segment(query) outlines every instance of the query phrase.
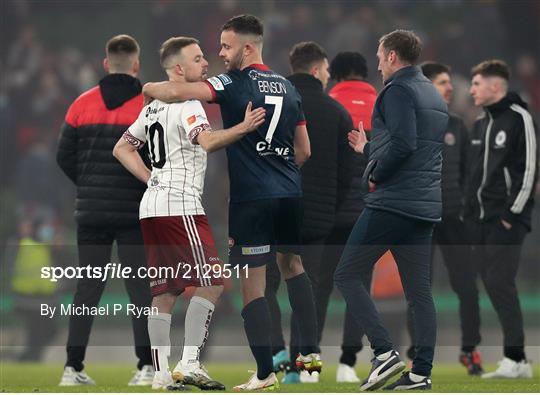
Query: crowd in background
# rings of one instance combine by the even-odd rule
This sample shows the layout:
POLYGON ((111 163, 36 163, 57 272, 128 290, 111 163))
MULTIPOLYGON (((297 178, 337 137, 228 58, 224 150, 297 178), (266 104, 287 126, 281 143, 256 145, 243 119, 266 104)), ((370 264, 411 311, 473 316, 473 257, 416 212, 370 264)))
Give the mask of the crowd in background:
MULTIPOLYGON (((198 37, 210 63, 210 74, 221 72, 224 66, 217 56, 219 27, 230 16, 247 12, 260 16, 265 24, 265 40, 264 59, 275 71, 289 75, 288 52, 294 43, 305 40, 317 41, 326 48, 331 59, 338 51, 351 50, 363 53, 369 64, 368 81, 380 89, 381 81, 376 69, 376 49, 380 35, 396 28, 414 29, 425 42, 423 60, 436 60, 452 66, 455 92, 451 110, 461 115, 470 125, 479 112, 472 104, 468 93, 470 67, 485 58, 503 58, 512 68, 511 88, 517 90, 528 103, 536 120, 540 114, 540 80, 538 51, 540 33, 536 18, 540 15, 540 2, 522 0, 518 6, 508 1, 405 1, 363 2, 346 1, 320 2, 266 0, 258 3, 230 0, 208 1, 181 1, 165 0, 133 2, 48 2, 12 0, 2 2, 0 78, 1 192, 0 248, 4 247, 7 240, 17 234, 17 223, 23 219, 35 218, 52 226, 68 240, 73 238, 73 210, 74 188, 58 169, 55 160, 57 138, 67 107, 79 94, 96 84, 102 76, 103 42, 113 34, 128 33, 140 40, 142 48, 142 82, 165 79, 159 68, 157 50, 162 42, 170 36, 186 35, 198 37)), ((216 232, 216 239, 225 240, 227 215, 227 177, 223 170, 224 154, 210 158, 207 174, 206 208, 216 232)), ((209 117, 216 128, 220 123, 218 106, 207 106, 209 117)))

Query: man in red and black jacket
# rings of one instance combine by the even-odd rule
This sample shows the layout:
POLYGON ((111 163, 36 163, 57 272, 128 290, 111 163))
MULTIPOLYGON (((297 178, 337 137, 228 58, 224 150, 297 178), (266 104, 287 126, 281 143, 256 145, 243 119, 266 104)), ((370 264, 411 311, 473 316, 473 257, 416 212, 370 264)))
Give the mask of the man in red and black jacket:
MULTIPOLYGON (((114 36, 107 44, 104 68, 108 73, 97 86, 80 95, 67 111, 58 146, 57 161, 63 171, 77 187, 75 214, 77 225, 77 238, 80 267, 105 267, 111 258, 112 243, 116 240, 122 265, 132 267, 132 274, 145 265, 145 256, 138 216, 139 204, 146 187, 126 170, 112 155, 113 147, 124 132, 137 118, 143 106, 142 85, 136 77, 139 70, 139 45, 132 37, 125 35, 114 36)), ((60 385, 91 385, 96 383, 83 371, 83 363, 93 320, 93 315, 74 315, 70 316, 66 366, 60 385)), ((139 360, 137 372, 129 385, 151 385, 153 373, 147 326, 147 317, 132 318, 136 353, 139 360)), ((101 278, 79 278, 73 302, 74 307, 83 306, 92 307, 97 306, 106 284, 101 278)), ((136 276, 124 280, 131 303, 140 308, 151 306, 151 295, 147 279, 136 276)))

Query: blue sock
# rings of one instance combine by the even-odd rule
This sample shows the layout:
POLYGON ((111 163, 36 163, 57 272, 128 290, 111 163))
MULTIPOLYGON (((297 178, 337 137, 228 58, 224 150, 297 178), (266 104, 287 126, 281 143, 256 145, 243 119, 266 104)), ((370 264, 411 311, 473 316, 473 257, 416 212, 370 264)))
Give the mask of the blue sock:
POLYGON ((271 340, 271 321, 270 314, 266 298, 262 297, 252 301, 244 307, 241 314, 244 320, 244 326, 250 347, 257 364, 257 377, 261 380, 267 378, 273 371, 273 366, 271 340))
POLYGON ((305 272, 287 280, 286 281, 289 299, 292 309, 297 318, 297 321, 301 336, 300 352, 304 355, 320 352, 317 339, 317 324, 316 311, 311 283, 305 272))

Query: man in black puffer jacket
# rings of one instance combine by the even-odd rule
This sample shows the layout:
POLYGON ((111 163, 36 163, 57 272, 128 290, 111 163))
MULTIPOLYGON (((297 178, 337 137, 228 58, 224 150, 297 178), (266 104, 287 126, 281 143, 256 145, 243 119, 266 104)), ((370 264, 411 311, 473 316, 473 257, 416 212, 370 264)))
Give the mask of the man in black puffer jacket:
MULTIPOLYGON (((365 161, 362 155, 357 155, 348 145, 347 134, 352 128, 352 120, 344 107, 324 92, 329 78, 327 54, 316 42, 300 42, 293 47, 290 54, 290 62, 294 74, 288 77, 300 93, 307 124, 311 148, 311 158, 301 167, 304 211, 302 227, 302 261, 311 280, 315 298, 318 326, 318 339, 320 343, 330 294, 333 287, 333 275, 338 259, 334 263, 323 259, 328 241, 336 225, 336 216, 340 205, 347 200, 352 189, 359 190, 361 180, 359 176, 365 167, 365 161)), ((274 298, 279 284, 279 273, 274 266, 268 266, 267 271, 267 281, 266 296, 269 302, 273 318, 273 352, 278 366, 285 347, 281 330, 279 308, 274 298)), ((362 332, 350 316, 345 326, 343 337, 348 342, 343 346, 344 353, 353 354, 345 358, 354 361, 356 353, 361 346, 362 332), (350 344, 355 344, 352 351, 350 344)), ((291 339, 291 357, 297 355, 301 334, 296 329, 293 316, 291 339)), ((287 375, 284 382, 292 382, 295 373, 291 376, 287 375)), ((329 249, 337 249, 340 245, 331 245, 329 249)))
MULTIPOLYGON (((131 36, 121 35, 112 38, 107 44, 104 66, 109 74, 100 81, 99 85, 82 94, 70 107, 66 115, 58 146, 57 161, 61 168, 77 187, 75 214, 77 225, 77 238, 80 267, 105 267, 111 258, 112 243, 116 240, 120 259, 123 267, 130 266, 135 278, 126 278, 125 282, 131 303, 140 308, 151 306, 151 296, 148 280, 137 275, 137 269, 146 266, 145 255, 138 217, 139 204, 146 187, 126 170, 112 155, 113 147, 125 131, 137 118, 143 106, 142 87, 136 76, 139 69, 139 46, 131 36)), ((84 372, 84 359, 93 320, 93 315, 74 315, 70 316, 66 366, 60 385, 86 385, 95 383, 84 372)), ((129 385, 151 385, 153 373, 147 326, 147 317, 143 315, 132 320, 139 369, 129 385)), ((101 278, 79 278, 73 302, 74 306, 97 306, 106 284, 101 278)))
POLYGON ((430 280, 431 242, 434 223, 441 220, 442 209, 441 196, 441 176, 443 136, 448 122, 447 106, 432 84, 415 65, 421 51, 421 41, 412 31, 397 30, 381 37, 377 55, 385 86, 378 96, 372 117, 372 139, 368 144, 364 130, 350 132, 349 137, 351 147, 367 155, 368 163, 364 176, 367 193, 364 199, 366 206, 352 231, 334 276, 335 283, 344 296, 349 309, 368 337, 375 355, 370 373, 361 386, 360 390, 374 390, 383 386, 388 379, 397 374, 405 367, 394 347, 365 286, 363 281, 371 272, 375 263, 387 250, 391 251, 397 263, 406 297, 414 316, 416 354, 411 371, 384 389, 409 389, 422 390, 431 388, 431 374, 436 336, 436 320, 430 280))

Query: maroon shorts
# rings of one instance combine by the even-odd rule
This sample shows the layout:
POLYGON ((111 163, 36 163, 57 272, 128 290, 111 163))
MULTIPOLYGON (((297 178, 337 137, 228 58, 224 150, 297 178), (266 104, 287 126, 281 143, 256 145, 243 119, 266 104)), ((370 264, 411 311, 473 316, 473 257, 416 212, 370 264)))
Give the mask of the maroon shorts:
POLYGON ((219 285, 223 285, 221 265, 206 215, 187 215, 181 216, 155 217, 145 218, 140 221, 147 257, 147 269, 152 295, 154 296, 166 293, 179 294, 188 286, 201 287, 219 285))

